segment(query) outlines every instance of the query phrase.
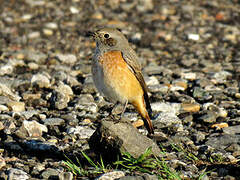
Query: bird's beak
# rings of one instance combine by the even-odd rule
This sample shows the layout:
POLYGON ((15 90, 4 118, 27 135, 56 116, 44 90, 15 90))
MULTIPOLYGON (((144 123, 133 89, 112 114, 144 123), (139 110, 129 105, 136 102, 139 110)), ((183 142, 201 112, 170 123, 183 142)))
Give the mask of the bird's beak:
POLYGON ((97 32, 88 31, 86 34, 87 37, 93 37, 91 38, 95 39, 97 34, 95 33, 97 32))

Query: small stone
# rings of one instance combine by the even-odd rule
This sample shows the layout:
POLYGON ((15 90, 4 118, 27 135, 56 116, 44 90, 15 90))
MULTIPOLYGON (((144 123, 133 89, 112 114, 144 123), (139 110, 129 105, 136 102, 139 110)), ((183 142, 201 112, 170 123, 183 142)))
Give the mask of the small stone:
POLYGON ((28 34, 28 38, 31 39, 35 39, 40 37, 40 32, 36 31, 34 32, 32 32, 28 34))
POLYGON ((227 123, 217 123, 219 124, 214 124, 210 127, 212 128, 216 128, 218 130, 225 128, 229 126, 227 123))
POLYGON ((88 127, 82 126, 77 126, 75 127, 71 127, 67 129, 67 133, 70 134, 79 135, 79 138, 82 139, 89 139, 92 135, 94 132, 94 130, 88 127))
POLYGON ((48 36, 52 36, 53 35, 53 31, 49 29, 45 29, 47 28, 43 29, 43 31, 44 35, 48 36))
POLYGON ((240 99, 240 93, 236 93, 235 96, 236 98, 240 99))
POLYGON ((167 112, 175 114, 179 114, 179 112, 181 108, 181 104, 179 103, 169 103, 155 102, 157 103, 152 103, 151 106, 153 111, 160 112, 167 112))
POLYGON ((199 34, 188 34, 188 39, 196 41, 198 41, 200 38, 199 34))
POLYGON ((6 164, 6 163, 4 158, 0 155, 0 170, 7 165, 6 164))
POLYGON ((96 13, 93 13, 91 17, 94 19, 101 20, 103 17, 102 13, 98 12, 94 12, 96 13))
POLYGON ((193 97, 198 99, 201 100, 208 100, 212 98, 212 96, 206 91, 201 88, 197 87, 195 87, 193 93, 193 97))
POLYGON ((54 30, 58 28, 58 25, 54 22, 48 22, 50 23, 46 23, 45 26, 46 28, 50 29, 54 29, 54 30))
POLYGON ((225 83, 228 77, 232 77, 232 74, 226 71, 219 71, 221 72, 216 72, 213 76, 213 78, 215 78, 217 83, 225 83))
POLYGON ((181 110, 185 111, 186 112, 194 112, 192 113, 196 112, 199 112, 200 110, 200 105, 198 104, 181 104, 181 110))
POLYGON ((24 100, 35 99, 40 99, 41 98, 41 94, 40 93, 38 94, 31 94, 25 93, 23 94, 23 98, 24 100))
POLYGON ((144 124, 143 120, 138 120, 136 121, 135 121, 131 124, 136 128, 143 126, 144 124))
POLYGON ((211 134, 207 139, 206 143, 205 144, 209 146, 219 150, 224 149, 231 145, 231 144, 235 144, 240 142, 240 135, 238 134, 221 134, 223 135, 215 134, 211 134))
POLYGON ((155 119, 154 118, 153 125, 159 129, 162 128, 171 127, 176 124, 180 124, 182 123, 180 119, 174 114, 173 113, 163 112, 164 113, 160 113, 155 119))
POLYGON ((73 174, 70 172, 61 172, 59 175, 59 180, 73 180, 73 174))
POLYGON ((4 125, 2 121, 0 121, 0 131, 3 130, 5 126, 4 125))
POLYGON ((192 81, 195 80, 197 76, 196 73, 188 72, 183 72, 182 74, 181 72, 181 76, 184 80, 185 79, 192 81))
POLYGON ((97 103, 85 103, 81 104, 77 104, 76 103, 75 108, 80 110, 84 110, 88 112, 95 113, 97 113, 98 108, 96 104, 97 103))
POLYGON ((11 180, 25 180, 29 179, 29 177, 27 173, 22 170, 14 168, 10 168, 8 171, 8 179, 11 180))
POLYGON ((39 114, 39 117, 42 121, 46 119, 46 115, 44 114, 39 114))
POLYGON ((73 64, 77 61, 77 57, 73 54, 57 54, 56 56, 62 63, 69 64, 73 64))
POLYGON ((32 15, 30 14, 25 14, 20 18, 24 21, 27 21, 31 19, 32 17, 32 15))
POLYGON ((132 122, 133 121, 137 121, 138 119, 138 113, 136 112, 125 112, 123 115, 124 118, 128 119, 132 122))
POLYGON ((56 126, 64 124, 65 120, 64 122, 64 119, 58 118, 48 118, 44 120, 43 119, 44 125, 56 126))
POLYGON ((166 85, 160 84, 156 84, 158 85, 152 85, 148 86, 150 92, 155 93, 159 92, 163 94, 167 94, 168 90, 169 92, 169 87, 166 85))
POLYGON ((5 75, 10 74, 13 72, 14 68, 15 67, 11 64, 7 64, 5 65, 0 67, 0 74, 1 76, 5 75))
POLYGON ((0 111, 9 111, 8 107, 4 105, 0 105, 0 111))
POLYGON ((25 55, 22 53, 18 53, 20 54, 17 54, 16 58, 18 59, 22 59, 21 60, 25 58, 25 55))
POLYGON ((154 5, 153 0, 138 0, 137 10, 140 12, 144 12, 152 10, 154 7, 154 5))
POLYGON ((14 122, 10 120, 11 121, 8 120, 6 121, 5 121, 3 125, 4 125, 4 132, 7 134, 12 134, 13 132, 16 128, 16 126, 14 122))
POLYGON ((180 80, 177 80, 173 81, 173 82, 171 86, 170 85, 170 90, 173 91, 180 91, 178 90, 182 91, 185 91, 186 90, 188 86, 186 81, 180 80))
POLYGON ((31 70, 35 70, 39 69, 39 65, 36 63, 31 62, 27 64, 29 65, 28 66, 31 70))
POLYGON ((196 142, 197 143, 203 142, 205 140, 206 136, 203 132, 199 131, 198 130, 195 134, 194 132, 193 138, 194 136, 194 139, 196 142))
POLYGON ((240 151, 240 145, 236 143, 234 143, 232 144, 225 149, 227 151, 231 152, 235 152, 240 151))
POLYGON ((13 100, 14 101, 18 101, 22 98, 12 92, 13 91, 9 88, 8 83, 9 82, 6 82, 6 80, 3 79, 3 81, 5 81, 5 82, 2 82, 0 80, 0 95, 6 96, 10 98, 9 99, 13 100))
POLYGON ((58 179, 59 172, 55 169, 49 168, 48 168, 44 171, 43 171, 41 175, 43 179, 49 179, 51 177, 52 180, 53 178, 56 179, 58 179))
POLYGON ((149 86, 158 85, 159 83, 158 79, 154 76, 149 76, 151 77, 145 78, 145 81, 148 87, 149 86))
POLYGON ((79 10, 75 7, 71 6, 70 8, 70 12, 73 14, 78 14, 79 12, 79 10))
POLYGON ((35 84, 39 86, 39 88, 49 88, 50 86, 50 82, 49 78, 51 78, 46 76, 47 75, 41 74, 36 74, 35 76, 34 74, 31 80, 31 84, 34 85, 35 85, 35 84))
POLYGON ((29 152, 40 153, 55 153, 56 156, 59 152, 59 150, 53 143, 40 141, 38 140, 26 140, 22 142, 22 144, 25 148, 25 150, 29 152))
POLYGON ((209 111, 205 111, 204 114, 199 118, 205 122, 210 123, 215 123, 216 121, 217 116, 215 112, 209 111))
POLYGON ((125 176, 125 172, 121 171, 111 171, 113 172, 109 172, 102 175, 98 178, 96 179, 101 180, 111 180, 118 179, 125 176))
POLYGON ((223 128, 223 132, 227 134, 240 134, 240 125, 235 125, 237 126, 231 126, 223 128))
POLYGON ((46 141, 52 144, 57 144, 58 142, 58 140, 56 139, 49 139, 46 141))
POLYGON ((7 104, 7 105, 10 109, 11 111, 16 112, 20 112, 25 111, 25 103, 23 102, 9 101, 7 104))
POLYGON ((23 123, 22 127, 28 132, 29 137, 40 137, 42 136, 42 132, 48 132, 48 130, 46 126, 39 123, 35 121, 36 120, 30 121, 24 120, 23 123))
POLYGON ((56 89, 52 94, 50 99, 51 101, 51 105, 60 110, 66 108, 68 106, 69 100, 70 102, 72 95, 73 97, 73 92, 70 86, 65 84, 62 82, 60 82, 58 86, 57 85, 56 89))
POLYGON ((235 157, 239 157, 240 155, 240 150, 239 151, 235 151, 231 154, 235 157))
POLYGON ((92 124, 92 121, 89 119, 85 119, 81 122, 83 122, 83 124, 92 124))

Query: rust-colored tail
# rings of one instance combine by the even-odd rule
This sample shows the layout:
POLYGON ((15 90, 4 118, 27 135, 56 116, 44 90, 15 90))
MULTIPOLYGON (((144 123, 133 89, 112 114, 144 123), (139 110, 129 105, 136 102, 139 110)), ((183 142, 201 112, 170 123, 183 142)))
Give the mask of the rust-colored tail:
POLYGON ((149 134, 154 134, 154 130, 153 127, 152 122, 147 111, 146 106, 144 102, 144 98, 141 99, 136 101, 132 103, 136 109, 140 114, 144 122, 144 126, 145 126, 149 134))

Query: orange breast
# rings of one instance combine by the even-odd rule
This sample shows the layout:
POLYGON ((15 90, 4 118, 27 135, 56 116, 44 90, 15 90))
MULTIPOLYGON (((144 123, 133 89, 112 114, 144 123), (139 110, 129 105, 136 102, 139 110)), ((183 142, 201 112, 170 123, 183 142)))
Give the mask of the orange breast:
POLYGON ((143 91, 141 86, 137 79, 133 73, 129 68, 127 64, 124 60, 120 51, 110 51, 112 52, 108 52, 103 55, 99 62, 102 66, 103 67, 104 79, 106 85, 110 87, 122 98, 128 99, 130 103, 131 102, 135 101, 137 97, 138 98, 143 96, 143 91))

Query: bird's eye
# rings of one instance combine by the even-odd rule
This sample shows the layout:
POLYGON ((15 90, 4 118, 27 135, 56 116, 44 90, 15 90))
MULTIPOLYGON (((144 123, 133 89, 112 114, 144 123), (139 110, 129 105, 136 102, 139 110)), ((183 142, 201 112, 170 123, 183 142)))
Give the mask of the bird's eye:
POLYGON ((109 34, 104 34, 104 38, 107 38, 105 39, 109 38, 109 34))

